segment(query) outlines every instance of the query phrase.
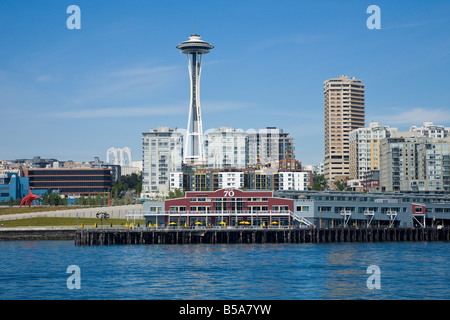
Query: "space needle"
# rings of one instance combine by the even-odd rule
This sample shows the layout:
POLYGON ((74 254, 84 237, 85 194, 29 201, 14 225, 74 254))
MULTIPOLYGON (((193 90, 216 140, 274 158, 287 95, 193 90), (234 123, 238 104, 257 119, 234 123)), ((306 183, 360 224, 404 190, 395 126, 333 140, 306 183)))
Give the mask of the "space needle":
POLYGON ((190 104, 187 130, 183 161, 184 165, 204 165, 206 162, 202 124, 200 100, 200 81, 203 55, 209 53, 214 47, 206 41, 202 40, 200 36, 195 33, 189 37, 189 40, 180 43, 176 48, 181 50, 182 53, 187 55, 190 80, 190 104))

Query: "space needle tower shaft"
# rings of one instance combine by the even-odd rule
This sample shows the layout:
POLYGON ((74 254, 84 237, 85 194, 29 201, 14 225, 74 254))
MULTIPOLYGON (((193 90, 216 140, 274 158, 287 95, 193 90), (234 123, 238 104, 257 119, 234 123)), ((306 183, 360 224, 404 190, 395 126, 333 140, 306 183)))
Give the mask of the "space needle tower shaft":
POLYGON ((176 47, 176 48, 181 50, 182 53, 187 55, 190 80, 190 103, 189 114, 183 161, 186 165, 204 165, 206 161, 202 125, 200 98, 200 81, 203 57, 204 54, 208 53, 214 47, 206 41, 202 41, 200 35, 194 34, 189 37, 189 40, 183 42, 176 47))

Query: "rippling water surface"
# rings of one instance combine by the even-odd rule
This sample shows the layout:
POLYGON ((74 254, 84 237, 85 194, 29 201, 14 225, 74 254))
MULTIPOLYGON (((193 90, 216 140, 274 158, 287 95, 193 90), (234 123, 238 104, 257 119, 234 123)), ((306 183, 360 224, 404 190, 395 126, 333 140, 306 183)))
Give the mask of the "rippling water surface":
POLYGON ((84 247, 74 246, 73 241, 0 241, 0 299, 274 299, 450 299, 449 243, 439 242, 303 244, 175 245, 123 245, 84 247), (69 265, 77 265, 81 272, 81 290, 69 290, 66 283, 69 275, 66 271, 69 265), (368 290, 366 282, 369 276, 366 272, 370 264, 380 267, 380 289, 368 290))

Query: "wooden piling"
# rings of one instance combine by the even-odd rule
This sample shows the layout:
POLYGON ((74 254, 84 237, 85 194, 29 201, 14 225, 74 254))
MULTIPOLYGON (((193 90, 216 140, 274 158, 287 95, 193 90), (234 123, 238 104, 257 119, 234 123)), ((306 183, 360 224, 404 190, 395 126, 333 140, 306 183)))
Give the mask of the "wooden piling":
POLYGON ((439 229, 433 228, 328 228, 298 228, 281 230, 277 229, 233 229, 219 230, 215 229, 207 230, 144 230, 102 230, 98 229, 84 230, 76 230, 74 238, 75 245, 83 246, 125 244, 163 244, 226 243, 319 243, 346 242, 388 242, 411 241, 450 241, 450 227, 439 229))

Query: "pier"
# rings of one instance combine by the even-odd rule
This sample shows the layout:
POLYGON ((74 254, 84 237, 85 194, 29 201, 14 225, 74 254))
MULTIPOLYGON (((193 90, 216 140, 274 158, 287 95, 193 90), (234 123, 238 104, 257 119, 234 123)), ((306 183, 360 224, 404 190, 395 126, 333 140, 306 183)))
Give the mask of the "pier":
POLYGON ((130 229, 119 230, 97 229, 80 229, 75 232, 75 245, 82 245, 148 244, 215 244, 268 243, 328 243, 351 242, 390 242, 413 241, 450 241, 450 227, 440 229, 436 228, 309 228, 247 229, 243 228, 219 229, 130 229))

